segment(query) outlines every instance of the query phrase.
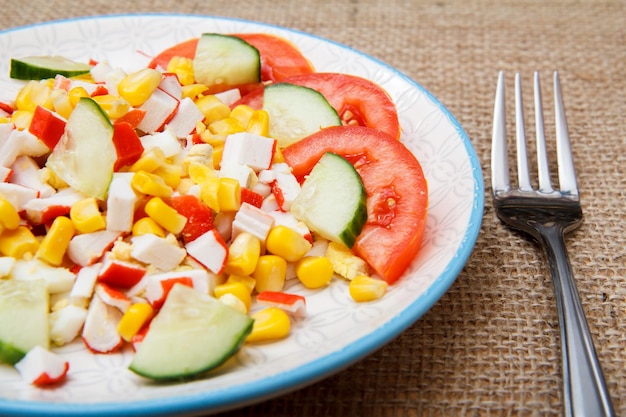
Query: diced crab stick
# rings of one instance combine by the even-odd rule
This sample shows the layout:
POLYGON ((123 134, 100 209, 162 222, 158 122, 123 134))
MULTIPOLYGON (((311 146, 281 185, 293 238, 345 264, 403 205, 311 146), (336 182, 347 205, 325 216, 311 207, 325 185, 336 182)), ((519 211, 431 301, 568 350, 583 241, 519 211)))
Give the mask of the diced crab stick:
POLYGON ((0 182, 7 182, 11 176, 12 172, 13 171, 9 168, 8 167, 0 166, 0 182))
POLYGON ((115 232, 130 232, 132 229, 135 211, 139 198, 131 186, 132 173, 115 173, 110 184, 107 199, 106 226, 107 230, 115 232))
POLYGON ((235 238, 239 233, 244 232, 250 233, 256 237, 262 242, 264 242, 270 230, 274 225, 274 218, 260 209, 248 203, 243 203, 235 216, 232 226, 232 237, 235 238))
POLYGON ((259 303, 267 306, 280 308, 298 317, 302 317, 306 315, 306 300, 304 296, 284 292, 264 291, 257 295, 256 299, 259 303))
POLYGON ((40 167, 32 157, 25 155, 21 155, 16 158, 16 160, 10 168, 11 172, 10 182, 37 190, 40 198, 46 198, 51 196, 57 191, 52 187, 43 181, 42 180, 40 167))
POLYGON ((91 300, 82 332, 82 339, 89 350, 95 353, 111 353, 119 349, 123 345, 123 340, 117 331, 118 324, 123 314, 116 307, 110 306, 105 303, 96 295, 91 300))
POLYGON ((245 132, 228 135, 223 148, 222 163, 227 162, 235 163, 248 166, 254 170, 258 171, 270 168, 276 149, 276 140, 262 136, 245 132))
POLYGON ((122 312, 124 312, 130 307, 132 302, 121 290, 101 282, 96 284, 95 293, 103 302, 109 306, 115 307, 122 312))
POLYGON ((4 183, 0 183, 0 193, 6 200, 10 202, 17 211, 20 212, 24 210, 26 205, 28 204, 39 196, 39 192, 35 189, 16 184, 2 182, 4 183))
POLYGON ((86 319, 87 311, 84 307, 72 304, 70 304, 50 313, 49 318, 49 325, 50 332, 49 334, 51 342, 58 346, 62 346, 71 342, 79 335, 86 319))
POLYGON ((85 198, 84 194, 69 187, 61 190, 49 197, 43 198, 34 198, 23 205, 23 209, 26 210, 27 218, 34 224, 42 224, 50 222, 56 217, 60 215, 65 215, 69 214, 72 206, 77 202, 85 198))
POLYGON ((139 283, 146 273, 146 269, 142 266, 135 263, 125 261, 116 259, 106 253, 103 259, 102 268, 99 270, 98 281, 111 286, 122 288, 130 288, 139 283))
POLYGON ((197 197, 193 195, 176 195, 167 200, 167 204, 174 208, 178 213, 187 218, 187 221, 181 233, 184 242, 189 243, 213 228, 213 215, 211 209, 197 197))
POLYGON ((50 150, 47 145, 27 130, 12 130, 8 137, 0 149, 0 166, 10 167, 19 155, 29 155, 35 157, 41 156, 49 152, 50 150))
POLYGON ((29 126, 28 131, 44 143, 49 149, 53 149, 65 132, 66 120, 59 115, 41 106, 37 106, 33 114, 31 122, 29 126))
POLYGON ((162 152, 163 157, 167 158, 178 155, 182 151, 182 147, 178 139, 171 130, 165 129, 164 131, 142 136, 141 141, 144 148, 144 156, 150 151, 157 148, 162 152))
POLYGON ((167 129, 172 131, 176 137, 183 138, 192 133, 196 126, 196 124, 204 119, 204 115, 199 109, 191 98, 187 97, 181 100, 175 115, 167 124, 167 129))
POLYGON ((205 294, 211 293, 215 287, 215 281, 214 276, 210 275, 206 270, 198 269, 193 270, 177 271, 154 274, 147 276, 147 283, 144 295, 147 301, 156 309, 161 307, 173 285, 177 283, 181 283, 197 290, 205 294))
POLYGON ((135 129, 131 123, 124 121, 120 122, 119 121, 113 124, 114 130, 112 140, 115 147, 117 158, 114 164, 114 171, 118 171, 125 166, 130 166, 140 158, 144 151, 144 149, 140 139, 135 129))
POLYGON ((40 346, 34 346, 20 361, 15 364, 15 366, 25 382, 39 386, 45 386, 60 382, 65 379, 69 368, 69 363, 56 354, 40 346))
POLYGON ((147 112, 137 127, 140 130, 147 133, 153 133, 161 130, 174 116, 179 105, 179 100, 169 94, 161 89, 157 88, 143 104, 139 108, 147 112))
POLYGON ((307 226, 302 222, 296 219, 291 212, 286 212, 279 210, 269 211, 268 214, 273 217, 276 225, 281 225, 286 226, 298 232, 304 237, 311 242, 313 241, 311 233, 307 226))
POLYGON ((301 188, 300 184, 295 176, 291 172, 289 166, 285 163, 277 163, 273 165, 272 169, 275 173, 275 180, 269 184, 272 188, 272 191, 281 210, 285 211, 289 210, 293 201, 300 192, 301 188))
POLYGON ((248 188, 243 187, 245 188, 241 188, 241 199, 242 203, 248 203, 258 208, 261 208, 264 198, 261 194, 248 188))
POLYGON ((187 253, 197 261, 212 272, 219 275, 223 270, 226 264, 228 257, 228 247, 216 229, 211 229, 185 245, 187 253))
POLYGON ((103 266, 100 262, 92 265, 82 267, 76 274, 76 279, 71 290, 69 298, 71 303, 79 306, 86 305, 93 294, 95 286, 99 273, 100 268, 103 266))
POLYGON ((131 253, 131 257, 139 261, 153 266, 162 271, 169 271, 175 268, 182 262, 186 255, 185 249, 181 248, 174 239, 162 238, 150 233, 131 237, 132 248, 131 253))
MULTIPOLYGON (((15 126, 11 123, 0 123, 0 148, 4 145, 15 128, 15 126)), ((0 110, 1 108, 2 103, 0 101, 0 110)))
POLYGON ((71 88, 72 82, 70 79, 60 74, 57 74, 54 79, 53 88, 54 89, 62 90, 66 92, 69 92, 71 88))
POLYGON ((75 263, 81 266, 88 266, 98 261, 103 256, 104 252, 112 247, 116 239, 120 236, 119 232, 104 230, 94 232, 81 234, 73 237, 69 244, 67 252, 70 259, 75 263))

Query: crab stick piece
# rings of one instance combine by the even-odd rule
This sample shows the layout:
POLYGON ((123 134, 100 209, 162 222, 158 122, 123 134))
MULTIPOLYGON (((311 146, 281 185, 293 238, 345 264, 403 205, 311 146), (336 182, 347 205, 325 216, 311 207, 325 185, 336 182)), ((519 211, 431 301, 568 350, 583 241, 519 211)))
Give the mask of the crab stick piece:
POLYGON ((186 255, 185 249, 180 247, 174 239, 162 238, 152 234, 145 234, 138 236, 133 236, 131 239, 132 246, 131 257, 139 261, 153 266, 162 271, 169 271, 175 268, 182 262, 186 255))
POLYGON ((39 197, 44 198, 52 196, 56 191, 55 189, 41 179, 41 172, 39 167, 35 160, 29 156, 25 155, 18 156, 13 164, 10 168, 11 171, 10 182, 16 184, 34 189, 38 191, 39 197))
POLYGON ((58 346, 62 346, 67 344, 74 340, 80 333, 85 321, 87 313, 87 309, 81 306, 70 304, 50 313, 49 318, 50 339, 52 343, 58 346))
POLYGON ((302 317, 306 315, 306 300, 304 296, 282 292, 268 291, 263 291, 257 295, 256 300, 261 304, 272 307, 278 307, 295 316, 302 317))
POLYGON ((201 122, 204 118, 203 114, 199 109, 191 98, 186 97, 181 100, 175 115, 167 124, 167 129, 172 131, 175 136, 179 138, 183 138, 192 133, 196 126, 197 122, 201 122))
POLYGON ((212 272, 219 275, 225 268, 228 257, 228 247, 216 229, 212 229, 193 240, 185 245, 186 252, 197 261, 212 272))
POLYGON ((118 289, 101 282, 96 284, 95 293, 103 302, 109 306, 115 307, 123 313, 126 312, 131 305, 131 301, 123 292, 118 289))
POLYGON ((98 261, 103 255, 105 251, 112 247, 115 241, 121 233, 107 230, 102 230, 94 232, 75 235, 70 241, 67 252, 69 258, 75 263, 81 266, 88 266, 98 261))
POLYGON ((65 215, 69 214, 73 205, 86 197, 83 194, 71 188, 66 188, 49 197, 45 198, 36 198, 29 201, 23 205, 27 218, 34 224, 42 224, 47 223, 60 215, 65 215))
POLYGON ((38 386, 44 386, 58 383, 64 380, 69 369, 69 363, 56 354, 40 346, 35 346, 19 361, 14 365, 22 377, 24 381, 30 384, 38 386))
POLYGON ((82 335, 83 341, 89 350, 95 353, 110 353, 119 349, 123 345, 123 340, 117 331, 117 327, 122 315, 120 310, 103 302, 99 296, 94 296, 91 300, 83 328, 82 335))
POLYGON ((114 164, 114 171, 118 171, 125 166, 129 166, 136 162, 142 155, 144 151, 144 148, 138 135, 135 129, 130 123, 117 121, 113 126, 114 130, 112 140, 115 147, 117 158, 114 164))
POLYGON ((232 237, 235 238, 240 233, 247 232, 258 238, 261 242, 265 242, 270 230, 274 225, 274 218, 258 208, 248 203, 242 203, 239 210, 236 214, 232 224, 232 237))
POLYGON ((19 155, 27 155, 35 157, 44 155, 50 151, 47 145, 27 130, 12 130, 5 142, 0 148, 0 166, 10 167, 19 155))
POLYGON ((133 189, 131 182, 133 177, 133 173, 115 173, 109 187, 107 201, 106 224, 106 230, 117 232, 130 232, 132 229, 136 204, 138 201, 138 196, 133 189))
POLYGON ((119 260, 105 254, 101 267, 98 274, 98 282, 112 286, 122 288, 130 288, 136 285, 143 278, 146 273, 146 269, 142 266, 135 263, 119 260))
POLYGON ((4 182, 0 182, 0 194, 13 205, 14 208, 19 212, 23 211, 28 203, 29 204, 33 200, 38 198, 39 192, 35 189, 16 184, 4 182))
POLYGON ((175 271, 152 274, 146 277, 147 281, 146 283, 144 296, 152 306, 156 309, 160 308, 165 300, 170 289, 177 283, 181 283, 195 289, 204 294, 212 294, 215 288, 215 277, 203 269, 192 269, 194 270, 175 271))
POLYGON ((79 306, 87 305, 94 292, 95 287, 102 264, 100 262, 92 265, 82 267, 77 273, 75 281, 70 292, 69 298, 71 304, 79 306))
POLYGON ((140 130, 147 133, 153 133, 162 130, 165 125, 173 118, 179 105, 179 100, 169 94, 161 89, 157 88, 143 104, 139 108, 145 111, 145 115, 137 127, 140 130))
POLYGON ((66 120, 59 115, 39 105, 35 109, 28 131, 43 142, 49 149, 53 149, 64 134, 66 124, 66 120))
POLYGON ((242 132, 227 136, 224 146, 222 157, 222 163, 227 162, 235 163, 248 166, 256 171, 258 171, 270 168, 276 149, 276 140, 259 135, 253 134, 246 132, 242 132))

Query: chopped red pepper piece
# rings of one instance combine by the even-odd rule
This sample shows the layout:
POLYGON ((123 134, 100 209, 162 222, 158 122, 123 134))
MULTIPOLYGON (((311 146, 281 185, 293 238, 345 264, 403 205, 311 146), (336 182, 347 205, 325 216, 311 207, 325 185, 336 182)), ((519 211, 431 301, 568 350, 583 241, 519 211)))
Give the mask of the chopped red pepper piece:
POLYGON ((118 171, 125 166, 130 165, 138 160, 141 156, 143 154, 144 148, 137 133, 131 124, 127 122, 118 122, 114 124, 114 131, 112 140, 116 150, 117 158, 114 165, 114 171, 118 171))
POLYGON ((56 115, 51 111, 41 106, 37 106, 34 112, 31 123, 28 131, 38 138, 50 149, 54 148, 64 133, 65 129, 66 123, 60 116, 56 115))

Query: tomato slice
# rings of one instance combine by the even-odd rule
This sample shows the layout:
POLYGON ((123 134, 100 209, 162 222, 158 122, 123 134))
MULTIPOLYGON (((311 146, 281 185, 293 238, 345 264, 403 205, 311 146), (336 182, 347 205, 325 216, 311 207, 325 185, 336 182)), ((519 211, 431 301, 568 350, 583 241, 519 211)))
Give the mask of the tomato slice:
MULTIPOLYGON (((244 40, 259 50, 261 58, 261 77, 262 81, 279 81, 288 77, 300 74, 306 74, 314 72, 313 66, 299 50, 296 46, 284 38, 273 35, 260 33, 233 34, 232 35, 244 40)), ((163 51, 153 58, 149 65, 152 68, 159 66, 166 69, 170 60, 175 56, 190 58, 194 58, 198 39, 194 38, 180 43, 169 48, 163 51)))
MULTIPOLYGON (((369 80, 357 76, 337 73, 313 73, 297 75, 283 79, 281 82, 296 84, 314 89, 321 93, 337 111, 343 124, 365 126, 380 130, 399 140, 401 131, 396 107, 392 100, 385 90, 377 84, 369 80)), ((259 110, 263 104, 263 89, 256 89, 243 97, 233 105, 245 104, 259 110)))
POLYGON ((421 245, 426 220, 428 199, 427 184, 420 164, 412 153, 399 141, 385 133, 371 128, 359 126, 339 126, 326 128, 291 145, 283 150, 283 157, 298 178, 303 178, 325 152, 333 152, 345 157, 353 164, 360 175, 367 193, 368 219, 353 248, 383 279, 390 283, 397 281, 417 254, 421 245))

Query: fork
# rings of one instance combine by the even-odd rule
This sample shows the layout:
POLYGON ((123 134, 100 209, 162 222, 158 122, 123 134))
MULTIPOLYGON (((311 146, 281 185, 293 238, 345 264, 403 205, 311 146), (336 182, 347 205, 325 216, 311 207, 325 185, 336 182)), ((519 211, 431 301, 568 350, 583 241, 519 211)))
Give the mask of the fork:
POLYGON ((518 187, 513 189, 510 183, 505 122, 504 73, 499 73, 495 100, 491 164, 493 203, 498 218, 509 227, 525 232, 537 240, 544 250, 549 263, 554 286, 560 330, 562 364, 564 415, 568 417, 588 416, 592 417, 615 416, 609 394, 595 350, 575 283, 567 253, 564 237, 566 233, 579 227, 583 218, 558 73, 554 71, 555 127, 559 184, 559 190, 552 188, 545 138, 539 72, 534 72, 534 97, 539 189, 534 190, 530 180, 527 157, 520 75, 515 75, 515 98, 518 187))

